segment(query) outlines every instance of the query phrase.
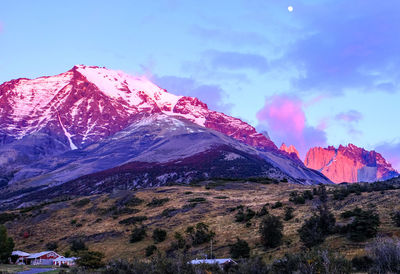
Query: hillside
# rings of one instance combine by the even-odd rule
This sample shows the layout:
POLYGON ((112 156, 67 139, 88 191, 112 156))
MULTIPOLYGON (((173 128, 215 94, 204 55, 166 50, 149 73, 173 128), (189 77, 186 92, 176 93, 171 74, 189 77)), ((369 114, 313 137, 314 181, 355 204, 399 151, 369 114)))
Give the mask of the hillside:
MULTIPOLYGON (((297 231, 305 219, 311 217, 319 202, 317 196, 303 204, 295 204, 289 201, 290 192, 312 190, 313 186, 304 186, 266 180, 257 182, 241 181, 205 181, 189 186, 179 186, 175 185, 139 190, 135 192, 122 190, 109 194, 96 195, 71 199, 65 196, 63 201, 58 201, 34 207, 21 209, 2 214, 0 220, 11 219, 5 223, 16 244, 16 249, 31 252, 43 250, 48 242, 57 242, 60 254, 66 252, 74 239, 82 239, 91 249, 104 252, 107 260, 123 258, 129 260, 144 258, 146 246, 153 244, 152 232, 156 227, 167 230, 167 240, 157 245, 158 250, 165 252, 174 240, 174 233, 179 232, 184 236, 187 227, 202 222, 208 225, 216 234, 212 252, 218 257, 229 257, 229 246, 239 237, 249 243, 252 255, 261 255, 268 261, 281 257, 286 253, 300 251, 302 248, 297 231), (244 209, 248 207, 257 213, 267 202, 270 215, 284 216, 284 208, 290 206, 294 208, 294 218, 284 222, 284 235, 283 244, 279 247, 265 251, 261 245, 258 229, 261 218, 255 217, 248 224, 235 222, 236 207, 243 205, 244 209), (142 222, 148 232, 144 240, 134 243, 129 242, 132 229, 141 223, 125 225, 123 221, 133 216, 144 216, 148 218, 142 222), (272 205, 279 201, 283 203, 282 207, 273 209, 272 205), (148 206, 151 201, 154 206, 148 206)), ((339 213, 358 207, 375 210, 379 213, 381 223, 379 234, 395 237, 400 235, 400 228, 394 227, 389 215, 395 210, 399 210, 398 203, 400 189, 381 191, 363 192, 359 194, 351 194, 342 200, 335 200, 332 193, 343 186, 327 186, 329 195, 328 204, 337 219, 337 223, 344 223, 339 213)), ((349 241, 344 235, 335 234, 328 237, 323 245, 341 253, 350 258, 364 253, 365 242, 357 243, 349 241)), ((189 251, 192 257, 200 257, 211 249, 207 243, 191 248, 189 251)), ((393 179, 390 184, 399 185, 398 179, 393 179)))

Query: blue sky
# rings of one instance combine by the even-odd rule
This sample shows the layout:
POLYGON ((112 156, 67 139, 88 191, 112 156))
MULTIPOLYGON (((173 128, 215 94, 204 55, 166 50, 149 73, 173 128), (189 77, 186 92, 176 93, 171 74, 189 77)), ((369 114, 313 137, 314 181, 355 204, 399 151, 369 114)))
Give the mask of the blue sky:
POLYGON ((21 77, 31 78, 64 72, 77 64, 97 65, 125 71, 132 74, 145 74, 160 86, 173 93, 198 97, 212 108, 240 118, 261 130, 266 130, 278 146, 283 142, 295 145, 303 156, 309 147, 352 143, 370 149, 376 149, 400 168, 400 53, 400 22, 398 18, 400 4, 398 0, 379 1, 375 0, 284 0, 178 1, 62 1, 13 1, 3 0, 0 11, 0 82, 21 77), (287 10, 290 4, 294 9, 292 13, 287 10))

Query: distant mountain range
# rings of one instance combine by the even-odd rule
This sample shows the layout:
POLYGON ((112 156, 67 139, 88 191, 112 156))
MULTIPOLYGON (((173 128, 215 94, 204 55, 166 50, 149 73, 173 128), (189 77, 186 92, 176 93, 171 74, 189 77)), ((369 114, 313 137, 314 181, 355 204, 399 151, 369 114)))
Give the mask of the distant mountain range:
POLYGON ((3 83, 0 87, 0 197, 0 203, 9 204, 47 198, 52 195, 73 194, 90 194, 110 191, 114 188, 122 187, 130 189, 176 183, 187 183, 193 180, 228 177, 268 177, 303 184, 332 183, 329 179, 318 171, 308 168, 291 152, 279 150, 266 134, 258 133, 255 128, 239 119, 208 109, 207 105, 196 98, 170 94, 143 77, 133 77, 121 72, 98 67, 79 65, 64 73, 54 76, 47 76, 31 80, 23 78, 3 83))

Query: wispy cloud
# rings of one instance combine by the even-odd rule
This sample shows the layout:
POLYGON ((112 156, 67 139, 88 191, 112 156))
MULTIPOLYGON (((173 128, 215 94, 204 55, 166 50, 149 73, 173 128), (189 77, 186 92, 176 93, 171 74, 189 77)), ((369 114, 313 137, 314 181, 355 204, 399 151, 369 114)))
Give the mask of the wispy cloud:
POLYGON ((346 2, 331 1, 320 5, 305 5, 301 7, 302 13, 300 20, 301 27, 308 31, 303 38, 299 39, 293 43, 284 55, 281 62, 289 62, 302 72, 300 77, 293 79, 293 85, 300 91, 322 91, 334 94, 340 94, 349 89, 356 89, 363 92, 380 91, 393 92, 400 89, 399 71, 400 63, 400 57, 397 52, 400 47, 400 20, 398 20, 398 10, 393 7, 393 2, 355 0, 350 4, 346 2), (340 13, 340 20, 336 17, 340 13))
POLYGON ((265 73, 268 69, 269 65, 267 59, 261 55, 249 53, 231 52, 225 51, 207 50, 204 54, 214 68, 220 69, 220 68, 224 69, 233 70, 249 69, 254 70, 260 73, 265 73))
POLYGON ((336 119, 346 122, 359 122, 363 117, 362 113, 358 112, 360 111, 352 110, 348 110, 350 111, 340 113, 335 116, 336 119))
POLYGON ((218 85, 202 84, 191 78, 186 77, 170 76, 153 76, 152 80, 158 85, 177 95, 182 95, 196 97, 207 104, 210 109, 215 110, 226 113, 229 113, 232 105, 224 103, 223 98, 225 94, 224 90, 218 85))

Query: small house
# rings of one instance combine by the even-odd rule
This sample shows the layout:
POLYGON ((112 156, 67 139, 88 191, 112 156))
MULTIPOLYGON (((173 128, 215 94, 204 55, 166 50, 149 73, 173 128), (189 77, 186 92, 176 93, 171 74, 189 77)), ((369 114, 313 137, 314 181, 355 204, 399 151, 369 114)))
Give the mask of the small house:
POLYGON ((59 266, 63 265, 74 266, 77 258, 73 257, 69 258, 63 257, 65 256, 61 256, 53 260, 53 265, 59 266))
POLYGON ((17 259, 12 259, 13 263, 15 260, 15 264, 27 264, 27 257, 31 255, 32 254, 28 253, 22 251, 16 250, 18 251, 13 251, 11 255, 12 257, 16 257, 17 259))
POLYGON ((60 255, 53 251, 43 251, 45 252, 41 252, 32 254, 26 258, 28 262, 28 264, 35 265, 53 265, 53 261, 59 257, 60 257, 60 255))
POLYGON ((209 264, 213 265, 216 264, 222 269, 223 269, 232 265, 236 265, 237 264, 233 259, 229 258, 224 258, 226 259, 200 259, 192 260, 188 263, 195 265, 202 264, 209 264))

